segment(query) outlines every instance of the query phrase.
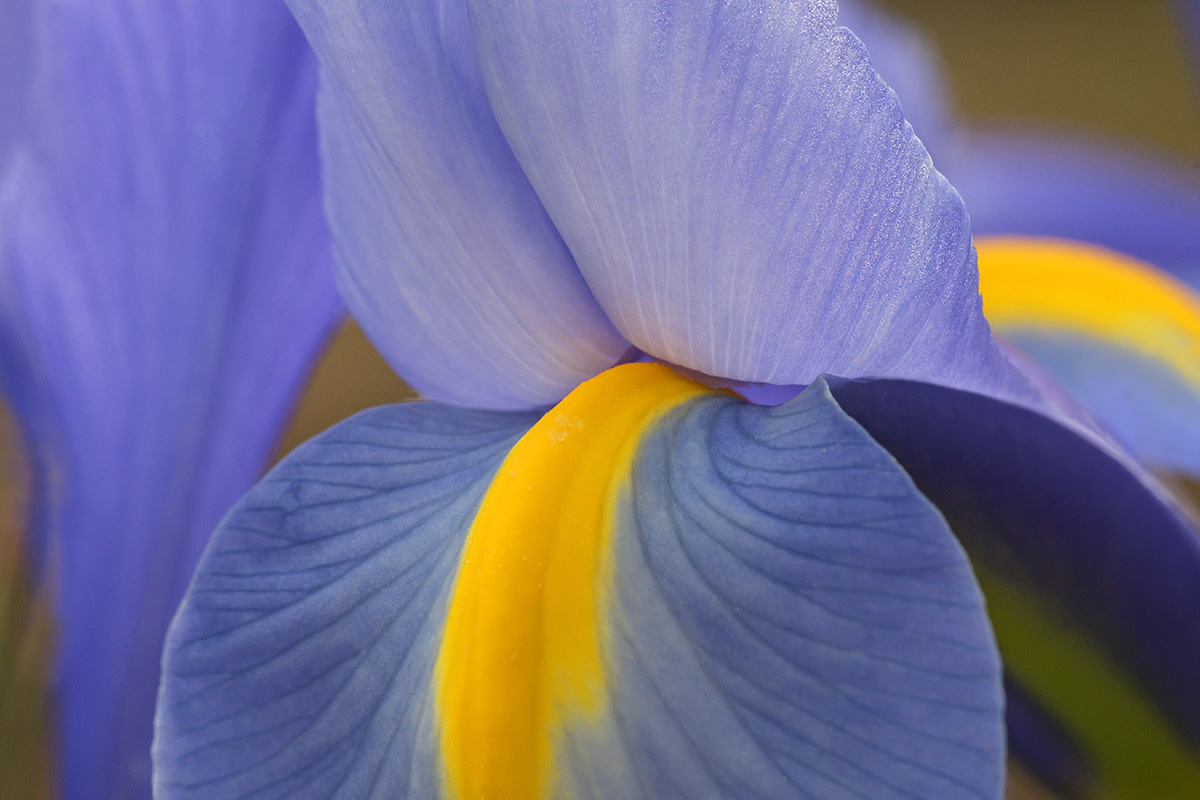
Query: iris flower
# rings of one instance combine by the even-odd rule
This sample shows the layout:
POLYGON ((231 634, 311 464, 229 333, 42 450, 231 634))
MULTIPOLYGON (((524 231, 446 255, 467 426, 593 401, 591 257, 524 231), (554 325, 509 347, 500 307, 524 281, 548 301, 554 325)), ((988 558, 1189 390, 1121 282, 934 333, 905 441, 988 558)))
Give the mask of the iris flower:
POLYGON ((982 314, 967 211, 901 115, 899 104, 829 2, 542 2, 523 0, 343 4, 296 0, 290 5, 322 63, 320 118, 326 201, 343 298, 383 353, 429 401, 367 411, 300 448, 251 491, 219 525, 169 635, 155 739, 159 797, 1000 797, 1005 736, 1000 663, 976 579, 982 583, 1002 640, 1016 641, 1009 676, 1032 697, 1135 726, 1144 737, 1103 766, 1116 797, 1148 774, 1157 796, 1195 796, 1198 778, 1200 540, 1168 492, 1046 379, 1018 368, 992 337, 982 314), (754 398, 795 394, 777 407, 742 401, 728 387, 754 398))
MULTIPOLYGON (((322 121, 326 195, 346 301, 398 370, 434 402, 371 411, 321 436, 271 474, 222 524, 174 628, 160 710, 158 791, 164 796, 478 796, 920 796, 997 795, 1002 771, 999 665, 975 580, 950 529, 971 547, 994 617, 1047 644, 1032 693, 1059 697, 1078 674, 1103 676, 1075 696, 1105 702, 1151 732, 1124 760, 1168 776, 1162 796, 1194 796, 1197 557, 1193 532, 1162 488, 1058 394, 1048 399, 995 348, 980 314, 963 204, 934 169, 854 37, 835 27, 832 3, 658 4, 652 13, 604 4, 473 3, 365 4, 358 10, 296 2, 294 10, 325 64, 322 121), (732 386, 757 399, 800 393, 773 411, 707 388, 732 386), (1084 635, 1047 625, 1046 608, 1085 618, 1084 635)), ((33 525, 36 567, 54 579, 63 630, 59 685, 67 797, 128 797, 140 790, 160 633, 210 527, 259 470, 310 355, 335 316, 312 160, 312 63, 291 21, 270 3, 43 2, 4 6, 37 30, 33 105, 0 129, 3 373, 32 448, 41 491, 33 525)))
POLYGON ((163 636, 210 532, 234 501, 260 477, 314 353, 340 316, 318 178, 314 101, 315 61, 287 8, 265 0, 199 0, 195 2, 20 0, 1 4, 2 39, 18 46, 0 49, 5 104, 0 114, 0 378, 23 429, 36 484, 27 542, 34 577, 52 601, 58 636, 53 692, 59 790, 64 798, 95 800, 149 796, 151 731, 163 636))

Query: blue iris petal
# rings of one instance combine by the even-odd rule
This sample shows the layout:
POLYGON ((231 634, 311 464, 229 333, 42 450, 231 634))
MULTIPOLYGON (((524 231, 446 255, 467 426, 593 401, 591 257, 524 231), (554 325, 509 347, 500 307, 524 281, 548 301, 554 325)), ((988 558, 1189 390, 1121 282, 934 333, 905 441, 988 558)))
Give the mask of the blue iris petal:
MULTIPOLYGON (((822 383, 780 408, 753 407, 728 398, 704 399, 672 410, 642 442, 614 517, 611 584, 604 612, 606 700, 597 719, 568 719, 557 746, 556 797, 595 798, 999 798, 1002 789, 1003 741, 999 660, 965 556, 940 516, 888 454, 837 407, 822 383)), ((370 411, 322 435, 292 455, 246 498, 218 530, 169 638, 156 750, 162 798, 439 797, 440 758, 430 695, 438 638, 465 533, 491 476, 531 418, 416 404, 370 411)))
POLYGON ((986 132, 970 134, 953 160, 944 167, 968 205, 975 234, 1017 234, 1055 237, 1094 243, 1133 256, 1168 271, 1200 291, 1200 182, 1191 179, 1181 167, 1111 146, 1032 134, 986 132))
POLYGON ((1200 537, 1154 480, 1106 445, 1033 412, 974 394, 904 381, 839 382, 833 389, 839 403, 900 461, 922 490, 944 512, 980 567, 1016 573, 1069 613, 1120 667, 1128 672, 1191 746, 1200 745, 1200 628, 1195 623, 1195 609, 1200 608, 1200 537))
POLYGON ((907 376, 1008 393, 1016 380, 993 344, 979 306, 976 269, 966 211, 903 119, 896 97, 876 75, 860 42, 835 23, 836 5, 826 1, 604 3, 471 0, 473 33, 491 104, 508 140, 602 307, 629 341, 658 358, 722 378, 781 384, 810 382, 819 374, 907 376))
POLYGON ((1095 339, 1050 330, 1016 329, 1005 333, 1005 338, 1033 359, 1074 396, 1083 400, 1091 413, 1101 420, 1144 461, 1156 467, 1200 476, 1200 389, 1165 365, 1095 339))
MULTIPOLYGON (((769 409, 727 399, 700 401, 673 415, 642 444, 617 525, 613 627, 614 717, 641 781, 641 794, 579 793, 578 797, 720 798, 994 798, 1002 796, 1004 751, 998 659, 977 588, 963 553, 938 511, 920 494, 894 460, 837 406, 822 381, 782 406, 769 409)), ((608 764, 599 760, 578 771, 581 786, 590 771, 604 773, 608 764)))
POLYGON ((169 637, 155 751, 157 796, 164 798, 403 798, 415 800, 440 796, 429 687, 447 601, 467 531, 495 469, 536 418, 509 413, 471 411, 430 404, 410 404, 367 411, 325 432, 293 453, 240 503, 217 531, 169 637))
POLYGON ((160 3, 47 1, 36 5, 37 67, 25 137, 13 147, 0 190, 0 375, 30 443, 40 489, 30 544, 55 597, 61 636, 56 681, 64 797, 89 799, 148 796, 151 725, 162 638, 209 532, 232 503, 260 476, 315 352, 340 314, 321 209, 314 120, 315 62, 287 9, 268 0, 160 3))
POLYGON ((568 251, 513 156, 491 113, 473 57, 464 0, 338 3, 327 0, 289 0, 321 60, 323 73, 321 120, 327 199, 342 289, 351 310, 392 366, 424 396, 467 406, 495 408, 525 408, 553 404, 581 381, 614 364, 628 348, 591 296, 568 251))

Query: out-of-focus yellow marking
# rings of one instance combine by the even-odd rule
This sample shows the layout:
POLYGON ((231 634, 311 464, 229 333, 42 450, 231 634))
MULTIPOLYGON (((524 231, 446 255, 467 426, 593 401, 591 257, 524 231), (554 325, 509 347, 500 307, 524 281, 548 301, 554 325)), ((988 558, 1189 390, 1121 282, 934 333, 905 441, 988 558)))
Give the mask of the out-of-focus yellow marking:
POLYGON ((601 615, 611 571, 609 547, 617 489, 630 473, 639 440, 663 413, 710 390, 659 365, 642 363, 616 367, 581 385, 547 414, 513 448, 488 489, 466 543, 435 671, 435 691, 447 793, 458 800, 539 800, 552 791, 555 735, 565 721, 578 713, 594 719, 608 704, 601 640, 601 615))
POLYGON ((979 255, 980 288, 985 315, 998 333, 1025 328, 1048 328, 1095 337, 1165 364, 1192 385, 1200 388, 1200 298, 1185 285, 1148 264, 1097 246, 1060 240, 1019 237, 979 237, 975 242, 979 255))

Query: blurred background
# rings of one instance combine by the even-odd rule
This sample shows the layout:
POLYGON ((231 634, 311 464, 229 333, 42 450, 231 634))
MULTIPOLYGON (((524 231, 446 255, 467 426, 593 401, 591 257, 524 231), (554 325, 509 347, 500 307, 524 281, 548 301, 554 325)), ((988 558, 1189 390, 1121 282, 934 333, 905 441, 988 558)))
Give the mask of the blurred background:
MULTIPOLYGON (((1174 161, 1200 178, 1200 60, 1191 62, 1182 29, 1170 3, 1122 0, 890 0, 881 4, 924 30, 943 60, 950 101, 967 124, 1072 131, 1137 148, 1174 161)), ((28 481, 10 416, 0 405, 0 587, 11 587, 0 591, 0 798, 46 797, 42 777, 50 768, 45 741, 43 687, 53 628, 20 575, 20 529, 28 481), (37 764, 32 782, 12 783, 16 775, 30 776, 29 764, 37 764), (22 769, 6 769, 6 761, 22 769)), ((354 323, 346 322, 317 366, 279 447, 277 457, 336 422, 364 408, 414 397, 412 392, 392 373, 354 323)), ((1052 797, 1016 773, 1010 783, 1010 798, 1052 797)))

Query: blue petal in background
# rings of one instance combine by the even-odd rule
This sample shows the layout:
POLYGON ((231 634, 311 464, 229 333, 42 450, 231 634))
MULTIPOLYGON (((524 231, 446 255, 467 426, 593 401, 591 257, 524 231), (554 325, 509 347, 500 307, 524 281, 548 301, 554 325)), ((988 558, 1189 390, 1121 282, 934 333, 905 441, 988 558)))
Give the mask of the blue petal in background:
POLYGON ((340 315, 321 210, 314 117, 315 63, 287 8, 270 0, 187 0, 182 2, 45 0, 36 6, 36 72, 27 137, 16 145, 0 190, 0 357, 5 389, 29 441, 37 482, 31 545, 41 577, 50 584, 60 622, 59 663, 55 678, 64 797, 70 800, 146 797, 149 793, 149 743, 162 636, 209 533, 229 506, 260 476, 314 354, 340 315))
MULTIPOLYGON (((906 381, 838 381, 832 388, 837 401, 898 459, 924 493, 937 504, 964 543, 988 594, 990 585, 1000 590, 988 600, 1011 678, 1054 714, 1072 712, 1058 724, 1086 745, 1084 753, 1102 776, 1123 783, 1118 797, 1194 797, 1200 783, 1200 632, 1193 617, 1200 606, 1200 537, 1159 484, 1103 443, 1037 413, 974 394, 906 381), (1012 586, 1020 586, 1018 600, 1057 610, 1070 626, 1042 643, 1053 648, 1085 636, 1090 647, 1128 683, 1139 707, 1144 702, 1162 722, 1147 721, 1155 730, 1110 725, 1113 697, 1087 697, 1089 674, 1075 674, 1059 692, 1047 693, 1039 669, 1017 661, 1007 648, 1004 609, 1012 611, 1012 586), (1142 752, 1164 741, 1172 752, 1142 752), (1147 780, 1140 793, 1128 787, 1147 780)), ((1042 649, 1040 655, 1052 661, 1068 652, 1042 649)), ((1049 624, 1056 614, 1040 613, 1036 625, 1049 624)))
POLYGON ((33 0, 6 0, 0 7, 0 169, 2 169, 8 147, 17 136, 26 119, 26 105, 31 75, 31 23, 33 0))
POLYGON ((641 793, 602 790, 613 759, 592 757, 597 751, 585 728, 572 739, 577 798, 818 798, 1001 798, 1004 757, 999 662, 976 582, 960 546, 939 514, 889 455, 837 406, 822 380, 782 406, 766 408, 722 397, 697 401, 672 413, 643 441, 617 515, 610 625, 613 728, 640 781, 641 793))
POLYGON ((1191 52, 1192 61, 1196 71, 1197 82, 1200 83, 1200 0, 1176 0, 1174 5, 1183 23, 1187 45, 1191 52))
POLYGON ((1004 332, 1005 338, 1040 365, 1074 396, 1084 400, 1090 413, 1102 421, 1146 463, 1155 467, 1192 475, 1200 475, 1200 454, 1196 445, 1200 440, 1200 388, 1162 364, 1102 341, 1048 330, 1017 329, 1004 332))
POLYGON ((289 0, 322 63, 321 125, 327 197, 342 290, 351 311, 394 369, 425 397, 474 407, 526 408, 553 404, 579 383, 617 362, 628 348, 595 302, 560 237, 513 156, 489 108, 471 48, 465 0, 417 0, 401 3, 372 0, 351 5, 323 0, 289 0))
POLYGON ((430 800, 439 796, 440 778, 430 687, 448 596, 457 573, 462 545, 484 492, 509 449, 537 418, 525 415, 471 411, 421 402, 369 410, 327 431, 296 450, 243 499, 215 535, 168 640, 155 750, 157 796, 166 800, 234 798, 396 798, 430 800))
POLYGON ((471 1, 473 32, 481 69, 500 125, 597 298, 620 331, 639 348, 660 359, 723 378, 781 384, 810 382, 820 373, 909 376, 1009 393, 1018 383, 991 341, 980 310, 974 257, 965 208, 906 124, 895 96, 875 73, 860 42, 835 23, 836 5, 826 2, 608 4, 471 1))
POLYGON ((961 140, 961 150, 943 167, 969 207, 973 232, 980 234, 1017 234, 1056 237, 1094 243, 1138 258, 1172 273, 1200 291, 1200 180, 1179 165, 1151 158, 1126 149, 1059 136, 1009 132, 976 132, 961 140))

